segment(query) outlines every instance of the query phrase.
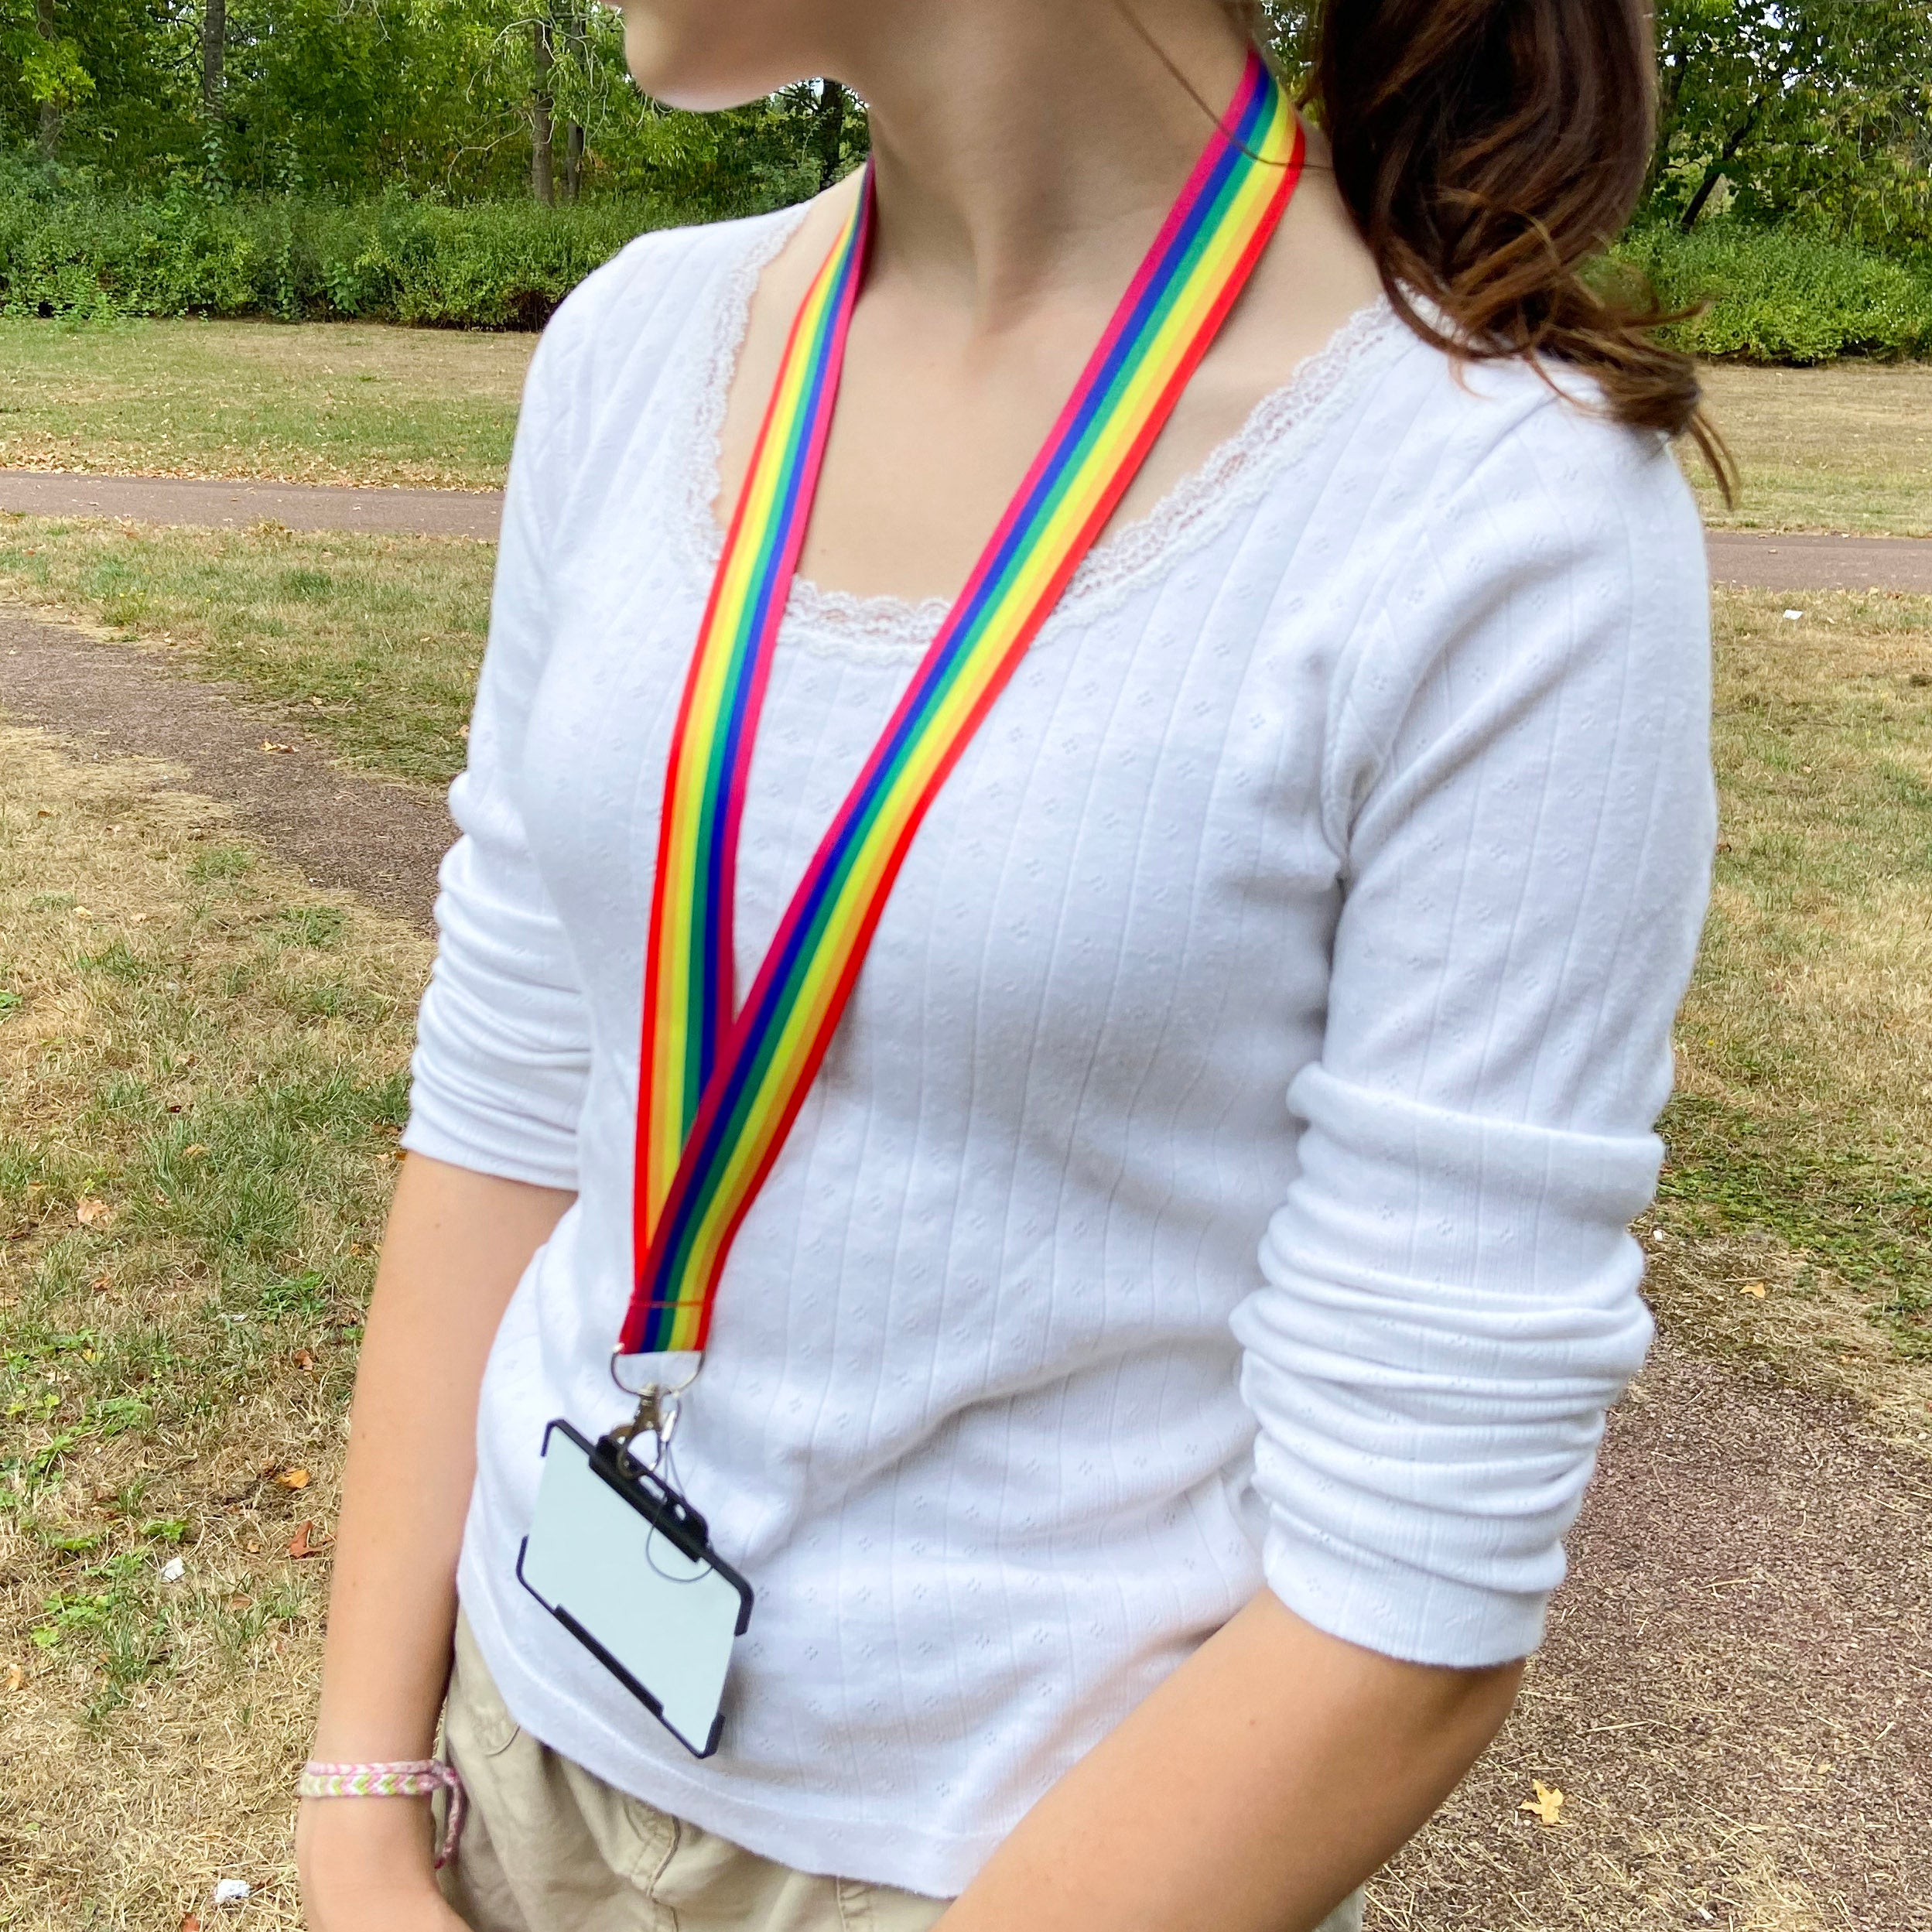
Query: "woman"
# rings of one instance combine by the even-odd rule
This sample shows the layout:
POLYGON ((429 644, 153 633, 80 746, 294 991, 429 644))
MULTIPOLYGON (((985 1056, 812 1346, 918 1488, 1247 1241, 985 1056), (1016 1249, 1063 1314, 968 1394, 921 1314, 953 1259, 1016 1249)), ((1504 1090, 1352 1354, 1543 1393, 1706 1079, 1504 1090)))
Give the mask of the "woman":
POLYGON ((441 1705, 470 1816, 439 1893, 424 1801, 306 1803, 299 1861, 318 1932, 652 1926, 1270 1932, 1356 1922, 1357 1887, 1421 1825, 1497 1729, 1540 1629, 1602 1422, 1648 1339, 1629 1222, 1653 1187, 1673 1010, 1691 965, 1712 838, 1701 536, 1661 435, 1694 426, 1692 372, 1573 272, 1629 209, 1646 159, 1648 56, 1638 0, 1350 0, 1323 29, 1318 134, 1274 106, 1242 17, 1209 0, 630 0, 631 64, 655 96, 709 108, 836 72, 869 103, 873 163, 801 211, 639 240, 564 305, 532 364, 416 1069, 415 1101, 356 1394, 316 1760, 426 1759, 441 1705), (632 1416, 630 1387, 686 1378, 671 1479, 756 1601, 730 1659, 716 1755, 696 1757, 518 1568, 549 1537, 559 1418, 589 1439, 632 1416), (875 897, 792 946, 830 850, 1000 573, 996 527, 1039 593, 901 829, 875 897), (836 944, 812 1055, 747 1057, 785 972, 836 944), (1090 420, 1093 530, 1069 535, 1038 507, 1090 420), (739 730, 706 678, 721 624, 758 636, 739 730), (1109 388, 1124 344, 1173 357, 1154 389, 1109 388), (1194 334, 1174 349, 1149 303, 1185 275, 1194 334), (701 1267, 697 1219, 748 1174, 701 1267), (781 1061, 796 1087, 730 1112, 781 1061))

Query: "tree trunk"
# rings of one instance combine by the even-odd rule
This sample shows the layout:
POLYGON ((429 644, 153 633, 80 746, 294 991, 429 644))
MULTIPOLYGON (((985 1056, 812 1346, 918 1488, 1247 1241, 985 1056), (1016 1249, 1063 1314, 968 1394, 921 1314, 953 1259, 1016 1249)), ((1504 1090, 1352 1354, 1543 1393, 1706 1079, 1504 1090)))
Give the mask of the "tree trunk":
POLYGON ((534 80, 532 98, 532 191, 535 199, 547 206, 553 203, 556 197, 553 167, 553 97, 552 83, 554 56, 549 22, 540 19, 532 23, 534 80))
MULTIPOLYGON (((573 70, 573 85, 580 88, 585 83, 590 68, 584 9, 573 1, 565 10, 563 28, 567 59, 573 70)), ((564 147, 563 180, 563 199, 574 204, 580 193, 586 144, 586 130, 582 123, 573 118, 566 124, 564 147)))
POLYGON ((1660 88, 1653 132, 1653 147, 1639 206, 1646 204, 1660 180, 1668 161, 1670 140, 1676 124, 1677 102, 1684 79, 1686 63, 1680 58, 1667 55, 1660 62, 1660 88))
POLYGON ((812 142, 819 162, 819 187, 821 192, 832 186, 837 178, 842 159, 847 94, 840 82, 829 78, 822 80, 820 98, 813 118, 812 142))
POLYGON ((201 39, 201 98, 203 118, 212 125, 221 118, 224 76, 225 36, 227 0, 204 0, 201 39))
MULTIPOLYGON (((62 109, 54 101, 46 99, 39 104, 38 125, 38 145, 43 158, 53 159, 58 147, 63 120, 62 109)), ((54 15, 53 0, 36 0, 36 26, 40 37, 50 44, 57 39, 57 27, 54 15)))
POLYGON ((1719 156, 1709 164, 1699 186, 1680 221, 1680 232, 1689 234, 1723 176, 1724 170, 1732 160, 1755 125, 1765 101, 1762 95, 1751 106, 1744 121, 1729 137, 1719 156))

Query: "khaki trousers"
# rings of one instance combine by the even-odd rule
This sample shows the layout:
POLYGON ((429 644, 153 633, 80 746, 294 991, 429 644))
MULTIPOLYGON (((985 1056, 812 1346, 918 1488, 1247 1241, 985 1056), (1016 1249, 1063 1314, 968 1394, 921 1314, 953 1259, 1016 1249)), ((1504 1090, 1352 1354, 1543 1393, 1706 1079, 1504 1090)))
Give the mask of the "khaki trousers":
POLYGON ((523 1732, 505 1705, 461 1616, 444 1717, 444 1751, 464 1779, 470 1806, 456 1860, 442 1874, 446 1897, 474 1932, 928 1932, 949 1903, 882 1886, 803 1873, 766 1858, 616 1790, 523 1732))
MULTIPOLYGON (((522 1732, 504 1703, 460 1616, 444 1719, 444 1751, 463 1776, 470 1804, 456 1859, 442 1874, 445 1896, 474 1932, 928 1932, 949 1903, 880 1885, 806 1874, 764 1858, 615 1790, 522 1732)), ((1316 1932, 1360 1932, 1363 1902, 1357 1893, 1316 1932)))

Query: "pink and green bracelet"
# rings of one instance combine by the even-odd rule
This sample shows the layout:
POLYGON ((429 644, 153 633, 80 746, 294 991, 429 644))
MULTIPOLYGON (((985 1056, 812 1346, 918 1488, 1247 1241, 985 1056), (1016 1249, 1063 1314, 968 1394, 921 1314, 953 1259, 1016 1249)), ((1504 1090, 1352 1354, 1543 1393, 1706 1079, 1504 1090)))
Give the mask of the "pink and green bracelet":
POLYGON ((298 1781, 297 1794, 303 1798, 430 1796, 440 1789, 449 1793, 443 1838, 435 1862, 439 1870, 453 1858, 465 1817, 466 1796, 462 1779, 454 1766, 443 1759, 431 1759, 368 1763, 328 1763, 310 1759, 304 1766, 298 1781))

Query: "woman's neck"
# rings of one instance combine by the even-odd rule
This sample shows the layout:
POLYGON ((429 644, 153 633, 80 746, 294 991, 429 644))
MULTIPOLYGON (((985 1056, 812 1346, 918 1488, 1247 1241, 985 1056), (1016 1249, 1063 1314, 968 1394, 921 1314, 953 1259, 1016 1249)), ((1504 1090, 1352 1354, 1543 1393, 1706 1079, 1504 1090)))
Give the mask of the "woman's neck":
POLYGON ((857 9, 869 16, 839 71, 868 104, 878 223, 870 274, 876 285, 908 275, 961 314, 975 334, 997 334, 1024 321, 1042 304, 1102 295, 1110 307, 1185 180, 1239 80, 1246 49, 1231 15, 1217 0, 897 0, 887 8, 857 9))

